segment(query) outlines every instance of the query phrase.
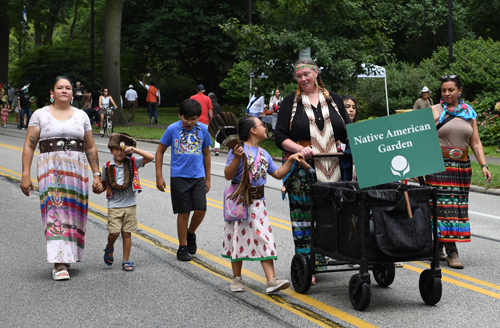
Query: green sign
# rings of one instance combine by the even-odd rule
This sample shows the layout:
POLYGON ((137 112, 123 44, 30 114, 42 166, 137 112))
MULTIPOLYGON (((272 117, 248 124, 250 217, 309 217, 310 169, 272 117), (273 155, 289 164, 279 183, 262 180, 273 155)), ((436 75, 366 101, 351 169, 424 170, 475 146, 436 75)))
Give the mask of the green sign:
POLYGON ((404 179, 445 171, 443 159, 431 107, 419 110, 347 125, 347 129, 359 186, 363 188, 404 179))

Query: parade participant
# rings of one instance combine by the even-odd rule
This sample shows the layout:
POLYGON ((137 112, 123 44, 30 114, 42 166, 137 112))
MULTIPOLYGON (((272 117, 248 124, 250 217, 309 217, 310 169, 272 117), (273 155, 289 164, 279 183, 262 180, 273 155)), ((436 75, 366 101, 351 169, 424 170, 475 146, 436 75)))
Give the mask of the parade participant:
POLYGON ((304 158, 302 154, 298 153, 291 155, 282 167, 278 168, 267 151, 259 147, 259 142, 267 138, 267 132, 265 126, 258 118, 248 115, 238 120, 238 129, 239 139, 244 143, 243 147, 237 145, 229 151, 226 166, 224 173, 227 180, 232 180, 232 184, 251 185, 252 188, 244 186, 235 190, 234 194, 235 198, 241 193, 248 192, 241 198, 250 200, 247 204, 249 216, 247 220, 225 221, 222 257, 231 259, 233 274, 231 289, 234 293, 244 291, 241 274, 242 270, 242 261, 260 261, 266 276, 267 284, 266 292, 270 293, 288 288, 290 284, 288 280, 281 280, 276 277, 273 260, 277 260, 274 237, 269 220, 264 195, 264 186, 267 180, 267 173, 277 179, 282 179, 290 170, 294 162, 304 158), (247 175, 250 179, 244 179, 243 174, 247 175))
MULTIPOLYGON (((350 121, 341 98, 338 94, 329 91, 318 83, 322 84, 319 75, 319 69, 315 62, 309 59, 300 59, 294 66, 295 77, 298 83, 297 91, 285 97, 280 107, 274 136, 276 145, 283 150, 283 159, 287 160, 290 155, 300 152, 308 163, 315 168, 319 181, 338 181, 342 178, 338 158, 319 159, 313 162, 312 156, 316 153, 332 153, 337 152, 337 140, 346 144, 347 134, 345 127, 350 121)), ((302 165, 297 165, 286 181, 285 187, 288 194, 293 235, 296 253, 310 253, 310 245, 310 182, 302 165)), ((316 255, 316 264, 324 263, 324 257, 316 255)), ((311 283, 315 284, 315 276, 311 283)))
POLYGON ((82 111, 71 106, 73 88, 70 80, 65 77, 57 77, 51 92, 54 98, 54 103, 35 111, 31 119, 27 130, 22 159, 22 170, 21 190, 27 197, 33 188, 33 184, 31 180, 30 170, 36 145, 39 141, 40 152, 37 165, 38 181, 42 219, 45 231, 47 254, 47 262, 55 264, 52 274, 54 280, 65 280, 70 278, 68 270, 70 263, 80 262, 84 260, 84 253, 88 205, 88 163, 93 173, 93 189, 102 188, 99 170, 98 156, 92 133, 92 129, 87 115, 82 111))
POLYGON ((425 177, 428 186, 437 187, 437 212, 438 238, 440 245, 440 254, 441 260, 446 260, 451 268, 462 269, 463 265, 459 258, 456 242, 469 242, 471 237, 468 210, 468 199, 472 173, 471 163, 468 154, 469 145, 472 150, 478 162, 487 183, 491 181, 491 174, 487 165, 482 144, 479 136, 476 119, 477 115, 473 108, 461 99, 462 85, 457 75, 445 75, 441 81, 441 88, 442 98, 439 104, 431 106, 438 131, 438 135, 446 171, 429 175, 425 177), (443 245, 446 249, 447 256, 445 257, 443 251, 443 245))
POLYGON ((275 93, 270 99, 269 104, 269 110, 275 112, 273 113, 277 113, 279 112, 279 108, 283 99, 281 95, 280 94, 280 90, 276 88, 275 93))
POLYGON ((358 107, 356 102, 354 98, 347 94, 342 97, 342 99, 343 103, 346 110, 350 119, 351 123, 355 123, 357 121, 358 117, 358 107))
POLYGON ((191 261, 191 256, 196 253, 197 249, 195 233, 205 216, 207 206, 206 195, 210 190, 211 172, 211 162, 210 151, 211 139, 206 125, 197 122, 201 114, 201 104, 194 99, 186 99, 181 103, 178 113, 180 120, 167 128, 158 146, 155 157, 157 190, 165 191, 166 185, 162 175, 163 157, 167 148, 171 146, 171 171, 170 175, 171 197, 174 214, 178 214, 177 223, 179 246, 177 253, 178 260, 185 261, 191 261), (194 212, 189 223, 190 211, 194 212))
POLYGON ((416 110, 430 107, 434 104, 433 103, 432 99, 428 96, 430 95, 430 91, 425 85, 421 91, 420 90, 421 97, 415 101, 413 108, 413 110, 416 110))
MULTIPOLYGON (((208 94, 209 99, 210 98, 212 105, 213 110, 212 108, 213 113, 212 117, 216 115, 221 113, 221 107, 218 102, 218 100, 215 94, 215 93, 212 92, 208 94)), ((215 156, 219 156, 220 146, 220 144, 215 140, 214 142, 215 156)))
POLYGON ((122 269, 126 271, 134 271, 134 263, 129 260, 132 242, 131 234, 137 230, 136 202, 136 192, 142 192, 139 179, 138 169, 153 160, 154 156, 149 152, 136 148, 137 143, 135 139, 124 133, 114 133, 110 136, 108 147, 113 156, 112 160, 107 162, 102 168, 102 182, 103 188, 95 192, 100 193, 106 189, 106 196, 108 200, 108 242, 104 250, 104 261, 106 265, 110 266, 114 263, 114 259, 113 255, 115 242, 121 233, 123 242, 123 252, 122 269), (135 153, 139 155, 138 157, 128 156, 135 153))
MULTIPOLYGON (((104 116, 106 113, 106 109, 110 107, 110 102, 113 106, 113 107, 117 108, 117 107, 112 97, 109 93, 108 89, 104 89, 102 94, 99 98, 99 112, 98 112, 100 119, 100 134, 102 138, 104 135, 104 129, 103 131, 104 123, 104 116)), ((112 117, 114 113, 113 111, 112 115, 112 117)))

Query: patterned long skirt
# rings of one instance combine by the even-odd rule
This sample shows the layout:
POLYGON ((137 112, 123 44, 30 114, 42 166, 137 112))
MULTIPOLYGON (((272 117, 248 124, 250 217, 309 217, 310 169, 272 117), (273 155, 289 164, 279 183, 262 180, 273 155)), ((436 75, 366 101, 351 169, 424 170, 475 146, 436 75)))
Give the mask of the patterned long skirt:
POLYGON ((87 162, 84 152, 67 151, 46 152, 39 155, 37 168, 42 219, 45 231, 48 263, 70 263, 83 261, 88 207, 88 189, 87 162))
POLYGON ((275 242, 271 226, 269 220, 265 200, 255 200, 253 204, 249 206, 249 217, 247 220, 231 221, 226 221, 224 231, 222 257, 231 259, 232 262, 245 260, 254 261, 260 261, 272 259, 277 260, 275 242))
POLYGON ((470 242, 470 228, 468 212, 468 200, 472 171, 470 161, 464 162, 453 161, 445 158, 444 161, 446 171, 426 176, 426 182, 428 186, 437 187, 437 206, 438 238, 439 242, 470 242))
MULTIPOLYGON (((311 198, 310 179, 306 176, 306 171, 302 165, 296 162, 296 167, 287 178, 286 183, 287 195, 288 195, 290 211, 290 217, 295 248, 295 253, 302 253, 309 254, 311 251, 311 237, 310 233, 311 223, 311 211, 310 202, 311 198)), ((326 262, 325 258, 319 254, 315 254, 315 264, 320 265, 326 262)), ((291 152, 283 152, 283 163, 291 156, 291 152)), ((307 157, 306 162, 314 168, 314 161, 307 157)))

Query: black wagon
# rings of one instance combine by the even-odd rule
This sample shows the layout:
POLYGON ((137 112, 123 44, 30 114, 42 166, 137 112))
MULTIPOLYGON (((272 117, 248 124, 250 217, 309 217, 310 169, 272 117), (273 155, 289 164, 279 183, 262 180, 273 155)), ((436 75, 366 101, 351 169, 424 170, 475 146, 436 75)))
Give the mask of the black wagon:
POLYGON ((305 293, 310 289, 312 275, 329 272, 352 271, 360 271, 351 277, 348 287, 349 296, 352 306, 361 312, 369 306, 371 298, 370 283, 370 270, 379 286, 388 287, 393 283, 395 276, 394 262, 415 261, 415 260, 430 261, 430 269, 423 270, 419 279, 419 291, 424 302, 429 305, 437 304, 441 300, 442 290, 437 234, 436 193, 435 188, 392 183, 359 189, 357 182, 317 183, 315 170, 309 166, 307 173, 311 182, 311 254, 298 253, 292 258, 291 269, 291 279, 294 289, 300 293, 305 293), (315 253, 334 259, 326 263, 327 270, 319 270, 315 263, 315 253), (411 218, 406 203, 410 202, 411 218), (428 200, 433 200, 431 206, 428 200))

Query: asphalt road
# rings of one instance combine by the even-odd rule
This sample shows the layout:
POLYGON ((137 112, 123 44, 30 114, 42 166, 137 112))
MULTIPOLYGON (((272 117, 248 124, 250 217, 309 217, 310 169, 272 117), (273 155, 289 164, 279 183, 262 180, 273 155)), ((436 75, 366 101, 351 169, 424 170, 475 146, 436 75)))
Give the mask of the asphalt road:
MULTIPOLYGON (((472 242, 458 247, 465 270, 450 270, 445 264, 443 268, 443 293, 441 301, 435 306, 426 306, 420 296, 418 288, 419 272, 426 268, 424 262, 409 262, 396 271, 395 282, 389 288, 380 288, 372 278, 370 307, 362 313, 354 310, 349 301, 348 284, 353 272, 317 274, 318 283, 305 294, 298 294, 292 289, 270 296, 265 293, 265 278, 259 263, 244 263, 244 280, 247 288, 245 293, 232 293, 229 288, 231 272, 229 261, 220 257, 223 227, 221 203, 224 188, 227 184, 222 174, 226 156, 212 157, 212 189, 209 193, 207 216, 197 232, 199 251, 192 262, 177 262, 176 219, 172 211, 169 193, 162 193, 155 189, 154 162, 139 170, 144 191, 138 197, 139 232, 133 236, 131 259, 136 265, 135 272, 124 272, 117 263, 110 267, 103 264, 103 250, 106 244, 106 200, 104 195, 90 194, 85 261, 72 265, 70 281, 52 281, 51 266, 45 262, 46 252, 37 191, 27 198, 20 192, 21 156, 25 133, 10 126, 0 130, 0 229, 1 233, 0 252, 1 268, 0 327, 42 327, 64 323, 76 327, 222 327, 246 327, 253 325, 272 327, 313 327, 317 326, 350 327, 432 327, 443 326, 466 327, 498 327, 500 298, 499 246, 500 216, 497 196, 470 192, 470 213, 473 236, 472 242)), ((278 258, 276 269, 278 275, 290 280, 290 265, 293 253, 288 204, 281 200, 280 181, 270 181, 266 188, 266 197, 277 244, 278 258)), ((107 138, 96 137, 101 164, 111 158, 107 145, 107 138)), ((140 142, 138 147, 155 153, 156 144, 140 142)), ((170 155, 165 155, 164 178, 168 182, 170 155)), ((115 254, 118 264, 121 256, 121 246, 118 242, 115 254)), ((36 156, 32 168, 32 178, 36 179, 36 156)))

